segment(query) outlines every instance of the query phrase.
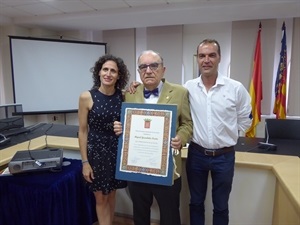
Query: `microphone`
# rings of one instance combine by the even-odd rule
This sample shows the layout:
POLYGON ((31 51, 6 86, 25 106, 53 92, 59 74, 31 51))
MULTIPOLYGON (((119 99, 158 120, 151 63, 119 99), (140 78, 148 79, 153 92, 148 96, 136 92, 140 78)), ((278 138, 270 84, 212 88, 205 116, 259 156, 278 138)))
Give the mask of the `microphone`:
POLYGON ((267 122, 265 122, 266 139, 266 142, 260 142, 259 141, 258 146, 260 149, 275 150, 277 149, 277 146, 274 144, 269 143, 269 134, 267 122))

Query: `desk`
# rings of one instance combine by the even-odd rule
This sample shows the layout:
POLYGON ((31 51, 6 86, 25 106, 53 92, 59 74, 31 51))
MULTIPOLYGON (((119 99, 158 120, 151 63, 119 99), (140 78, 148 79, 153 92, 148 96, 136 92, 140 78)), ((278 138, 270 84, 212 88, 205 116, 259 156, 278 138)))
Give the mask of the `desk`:
POLYGON ((0 146, 0 171, 6 166, 17 151, 26 150, 30 149, 31 150, 47 148, 64 148, 72 150, 74 149, 78 150, 79 148, 77 136, 78 126, 73 125, 51 124, 42 123, 38 128, 31 131, 31 132, 10 137, 11 141, 4 146, 0 146))
MULTIPOLYGON (((79 127, 75 125, 52 124, 42 123, 41 123, 30 131, 31 132, 20 134, 15 136, 11 136, 10 139, 11 141, 5 145, 1 146, 0 147, 0 154, 2 149, 5 149, 9 147, 14 146, 20 143, 29 141, 45 135, 50 136, 62 137, 75 138, 77 139, 77 134, 79 127)), ((30 146, 33 147, 35 146, 30 146)))
MULTIPOLYGON (((278 150, 274 152, 257 149, 257 142, 265 140, 263 139, 258 139, 240 138, 239 143, 236 147, 236 165, 239 167, 255 168, 269 170, 273 173, 276 178, 276 193, 274 197, 273 218, 273 225, 292 224, 300 224, 300 217, 299 213, 300 205, 300 194, 299 190, 300 186, 300 161, 298 153, 294 156, 286 154, 291 152, 289 147, 286 148, 283 146, 278 150), (292 222, 287 223, 287 219, 292 222), (253 149, 249 151, 252 145, 253 149)), ((27 135, 27 136, 31 138, 30 149, 55 148, 63 148, 78 151, 79 148, 77 136, 78 126, 62 125, 53 125, 47 133, 47 139, 45 135, 46 130, 52 125, 48 124, 42 127, 42 131, 39 129, 27 135)), ((20 141, 12 140, 11 144, 0 150, 0 166, 5 166, 17 151, 22 150, 28 150, 28 138, 24 137, 23 142, 20 136, 20 141)), ((181 153, 183 159, 186 158, 187 153, 186 149, 182 149, 181 153)), ((290 146, 297 150, 297 145, 291 144, 290 146)), ((183 187, 187 189, 187 183, 183 182, 183 187)), ((188 194, 182 192, 182 196, 186 198, 188 194)), ((188 204, 182 204, 182 207, 186 208, 188 204)), ((12 201, 16 201, 16 198, 12 197, 12 201)), ((81 209, 82 209, 87 206, 82 206, 81 209)))
POLYGON ((95 206, 93 194, 87 188, 84 184, 81 172, 81 160, 63 159, 72 163, 67 166, 63 166, 62 171, 58 172, 39 172, 15 175, 0 176, 0 191, 1 195, 0 202, 0 224, 19 225, 91 225, 95 218, 95 206))
POLYGON ((286 139, 276 139, 278 138, 269 139, 269 143, 275 144, 277 146, 277 150, 273 150, 261 149, 258 147, 258 143, 261 142, 265 142, 265 138, 255 138, 243 137, 239 137, 237 145, 235 147, 236 151, 241 152, 246 152, 259 153, 277 155, 287 155, 296 156, 300 157, 300 140, 286 139))

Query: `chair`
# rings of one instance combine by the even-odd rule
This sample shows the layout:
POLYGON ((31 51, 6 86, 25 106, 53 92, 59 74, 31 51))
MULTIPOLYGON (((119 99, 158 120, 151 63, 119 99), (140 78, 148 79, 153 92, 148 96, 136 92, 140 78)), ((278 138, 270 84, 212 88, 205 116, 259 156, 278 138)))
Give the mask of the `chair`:
POLYGON ((300 119, 267 119, 265 120, 266 122, 265 137, 269 137, 269 139, 285 139, 300 140, 300 119))

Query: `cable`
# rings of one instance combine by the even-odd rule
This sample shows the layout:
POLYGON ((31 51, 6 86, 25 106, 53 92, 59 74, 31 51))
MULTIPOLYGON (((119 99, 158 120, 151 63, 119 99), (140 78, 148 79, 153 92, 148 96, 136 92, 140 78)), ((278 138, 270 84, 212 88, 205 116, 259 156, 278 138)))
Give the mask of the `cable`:
POLYGON ((46 148, 48 146, 47 139, 48 135, 48 131, 52 128, 54 124, 52 123, 48 129, 47 127, 47 129, 44 134, 45 134, 45 138, 46 148))
POLYGON ((28 145, 27 149, 29 156, 31 160, 34 160, 34 163, 38 166, 40 167, 44 164, 34 158, 31 153, 30 146, 31 142, 31 138, 30 140, 26 134, 26 137, 28 141, 28 145))
POLYGON ((245 152, 249 152, 253 150, 258 148, 259 146, 260 145, 256 145, 256 146, 245 151, 245 152))
MULTIPOLYGON (((25 134, 26 138, 28 141, 27 151, 28 151, 30 159, 35 161, 35 164, 39 166, 40 167, 44 164, 34 158, 31 153, 30 147, 31 141, 31 139, 29 139, 27 133, 25 134)), ((44 133, 45 137, 46 148, 48 144, 47 143, 47 133, 53 126, 53 122, 48 129, 47 127, 47 129, 44 133)), ((36 127, 38 125, 39 125, 41 124, 37 124, 36 126, 33 127, 36 127)))
MULTIPOLYGON (((259 149, 257 148, 261 149, 259 144, 256 145, 256 146, 245 151, 243 152, 250 152, 255 149, 259 149)), ((271 151, 272 150, 272 146, 267 147, 263 149, 266 151, 271 151)))
POLYGON ((62 167, 58 168, 50 168, 50 170, 48 171, 53 172, 61 172, 62 171, 62 167))

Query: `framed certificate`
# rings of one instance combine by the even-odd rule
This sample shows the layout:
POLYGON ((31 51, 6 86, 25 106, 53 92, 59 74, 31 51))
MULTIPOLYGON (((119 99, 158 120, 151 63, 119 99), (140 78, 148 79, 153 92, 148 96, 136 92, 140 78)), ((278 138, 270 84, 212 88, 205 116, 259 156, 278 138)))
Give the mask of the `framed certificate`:
POLYGON ((171 144, 171 137, 175 137, 176 133, 177 106, 175 105, 128 103, 122 103, 121 120, 123 128, 123 132, 119 139, 118 148, 116 168, 116 179, 146 183, 157 184, 171 186, 173 183, 173 160, 171 144))

